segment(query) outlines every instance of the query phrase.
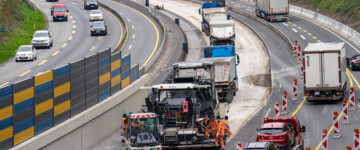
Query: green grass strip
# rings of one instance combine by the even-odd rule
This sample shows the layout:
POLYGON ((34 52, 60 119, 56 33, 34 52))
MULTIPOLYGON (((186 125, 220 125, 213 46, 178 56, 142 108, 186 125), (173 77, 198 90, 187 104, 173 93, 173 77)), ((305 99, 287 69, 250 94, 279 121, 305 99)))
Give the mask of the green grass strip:
POLYGON ((4 51, 4 42, 2 38, 0 38, 0 63, 2 63, 15 56, 15 50, 16 50, 22 45, 30 45, 32 40, 31 36, 33 35, 36 30, 43 30, 45 27, 45 22, 44 17, 40 10, 37 9, 36 12, 30 8, 28 6, 24 1, 22 4, 22 13, 24 16, 24 20, 22 20, 18 26, 17 31, 15 32, 6 32, 5 36, 7 37, 5 43, 5 54, 4 51))

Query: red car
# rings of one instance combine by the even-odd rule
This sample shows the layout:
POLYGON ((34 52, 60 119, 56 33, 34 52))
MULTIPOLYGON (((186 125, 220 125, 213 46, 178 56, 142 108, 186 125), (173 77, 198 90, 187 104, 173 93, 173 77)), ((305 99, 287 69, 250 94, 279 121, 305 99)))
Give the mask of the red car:
POLYGON ((51 10, 51 14, 53 17, 53 21, 64 20, 62 21, 67 21, 68 19, 68 14, 69 10, 67 8, 65 3, 54 3, 52 7, 49 9, 51 10))
POLYGON ((299 145, 303 150, 304 144, 304 140, 301 132, 305 132, 305 128, 304 126, 300 127, 300 125, 299 120, 295 117, 276 117, 268 118, 268 117, 263 120, 263 123, 261 129, 258 129, 258 133, 256 141, 262 142, 269 141, 276 143, 277 147, 280 149, 288 150, 294 147, 299 145))

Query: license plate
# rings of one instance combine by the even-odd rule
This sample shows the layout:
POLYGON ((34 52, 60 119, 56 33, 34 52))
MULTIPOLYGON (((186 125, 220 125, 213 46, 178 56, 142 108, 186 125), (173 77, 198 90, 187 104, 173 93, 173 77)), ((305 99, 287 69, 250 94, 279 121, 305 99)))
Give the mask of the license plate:
POLYGON ((20 59, 26 59, 28 57, 20 57, 20 59))
POLYGON ((318 96, 319 94, 320 96, 320 92, 315 92, 314 95, 318 96))
POLYGON ((96 31, 96 33, 100 33, 100 31, 96 31))

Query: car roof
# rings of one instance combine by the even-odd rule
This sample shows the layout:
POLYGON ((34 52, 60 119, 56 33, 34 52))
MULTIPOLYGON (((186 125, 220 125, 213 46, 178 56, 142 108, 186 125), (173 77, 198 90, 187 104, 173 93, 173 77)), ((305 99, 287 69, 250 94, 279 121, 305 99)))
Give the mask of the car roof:
POLYGON ((105 22, 103 21, 96 21, 92 22, 92 24, 99 23, 104 23, 105 25, 105 22))
POLYGON ((270 142, 250 142, 250 144, 249 142, 245 148, 266 148, 272 143, 270 142))
POLYGON ((55 3, 52 5, 58 7, 65 6, 67 5, 64 3, 55 3))
POLYGON ((37 30, 39 31, 35 31, 35 33, 48 33, 48 30, 37 30))
POLYGON ((22 45, 19 47, 32 47, 32 45, 22 45))
POLYGON ((284 127, 286 123, 282 122, 271 122, 267 123, 264 123, 262 126, 262 128, 284 128, 284 127))
POLYGON ((96 12, 97 11, 101 12, 101 10, 91 10, 91 12, 96 12))

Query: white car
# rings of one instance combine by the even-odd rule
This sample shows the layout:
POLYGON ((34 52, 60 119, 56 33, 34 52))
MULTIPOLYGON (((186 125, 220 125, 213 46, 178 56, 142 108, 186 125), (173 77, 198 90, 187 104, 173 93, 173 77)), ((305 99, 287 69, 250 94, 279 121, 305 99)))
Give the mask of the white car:
POLYGON ((53 43, 53 41, 52 37, 49 32, 50 31, 44 30, 40 30, 42 31, 36 31, 32 37, 32 41, 31 42, 33 46, 34 44, 34 47, 45 47, 49 48, 52 47, 53 43))
POLYGON ((90 21, 102 21, 103 19, 103 12, 102 14, 101 10, 91 10, 90 15, 90 21))
POLYGON ((16 52, 15 61, 17 62, 21 60, 32 60, 37 59, 37 53, 35 47, 32 45, 23 45, 21 46, 20 46, 16 52))

